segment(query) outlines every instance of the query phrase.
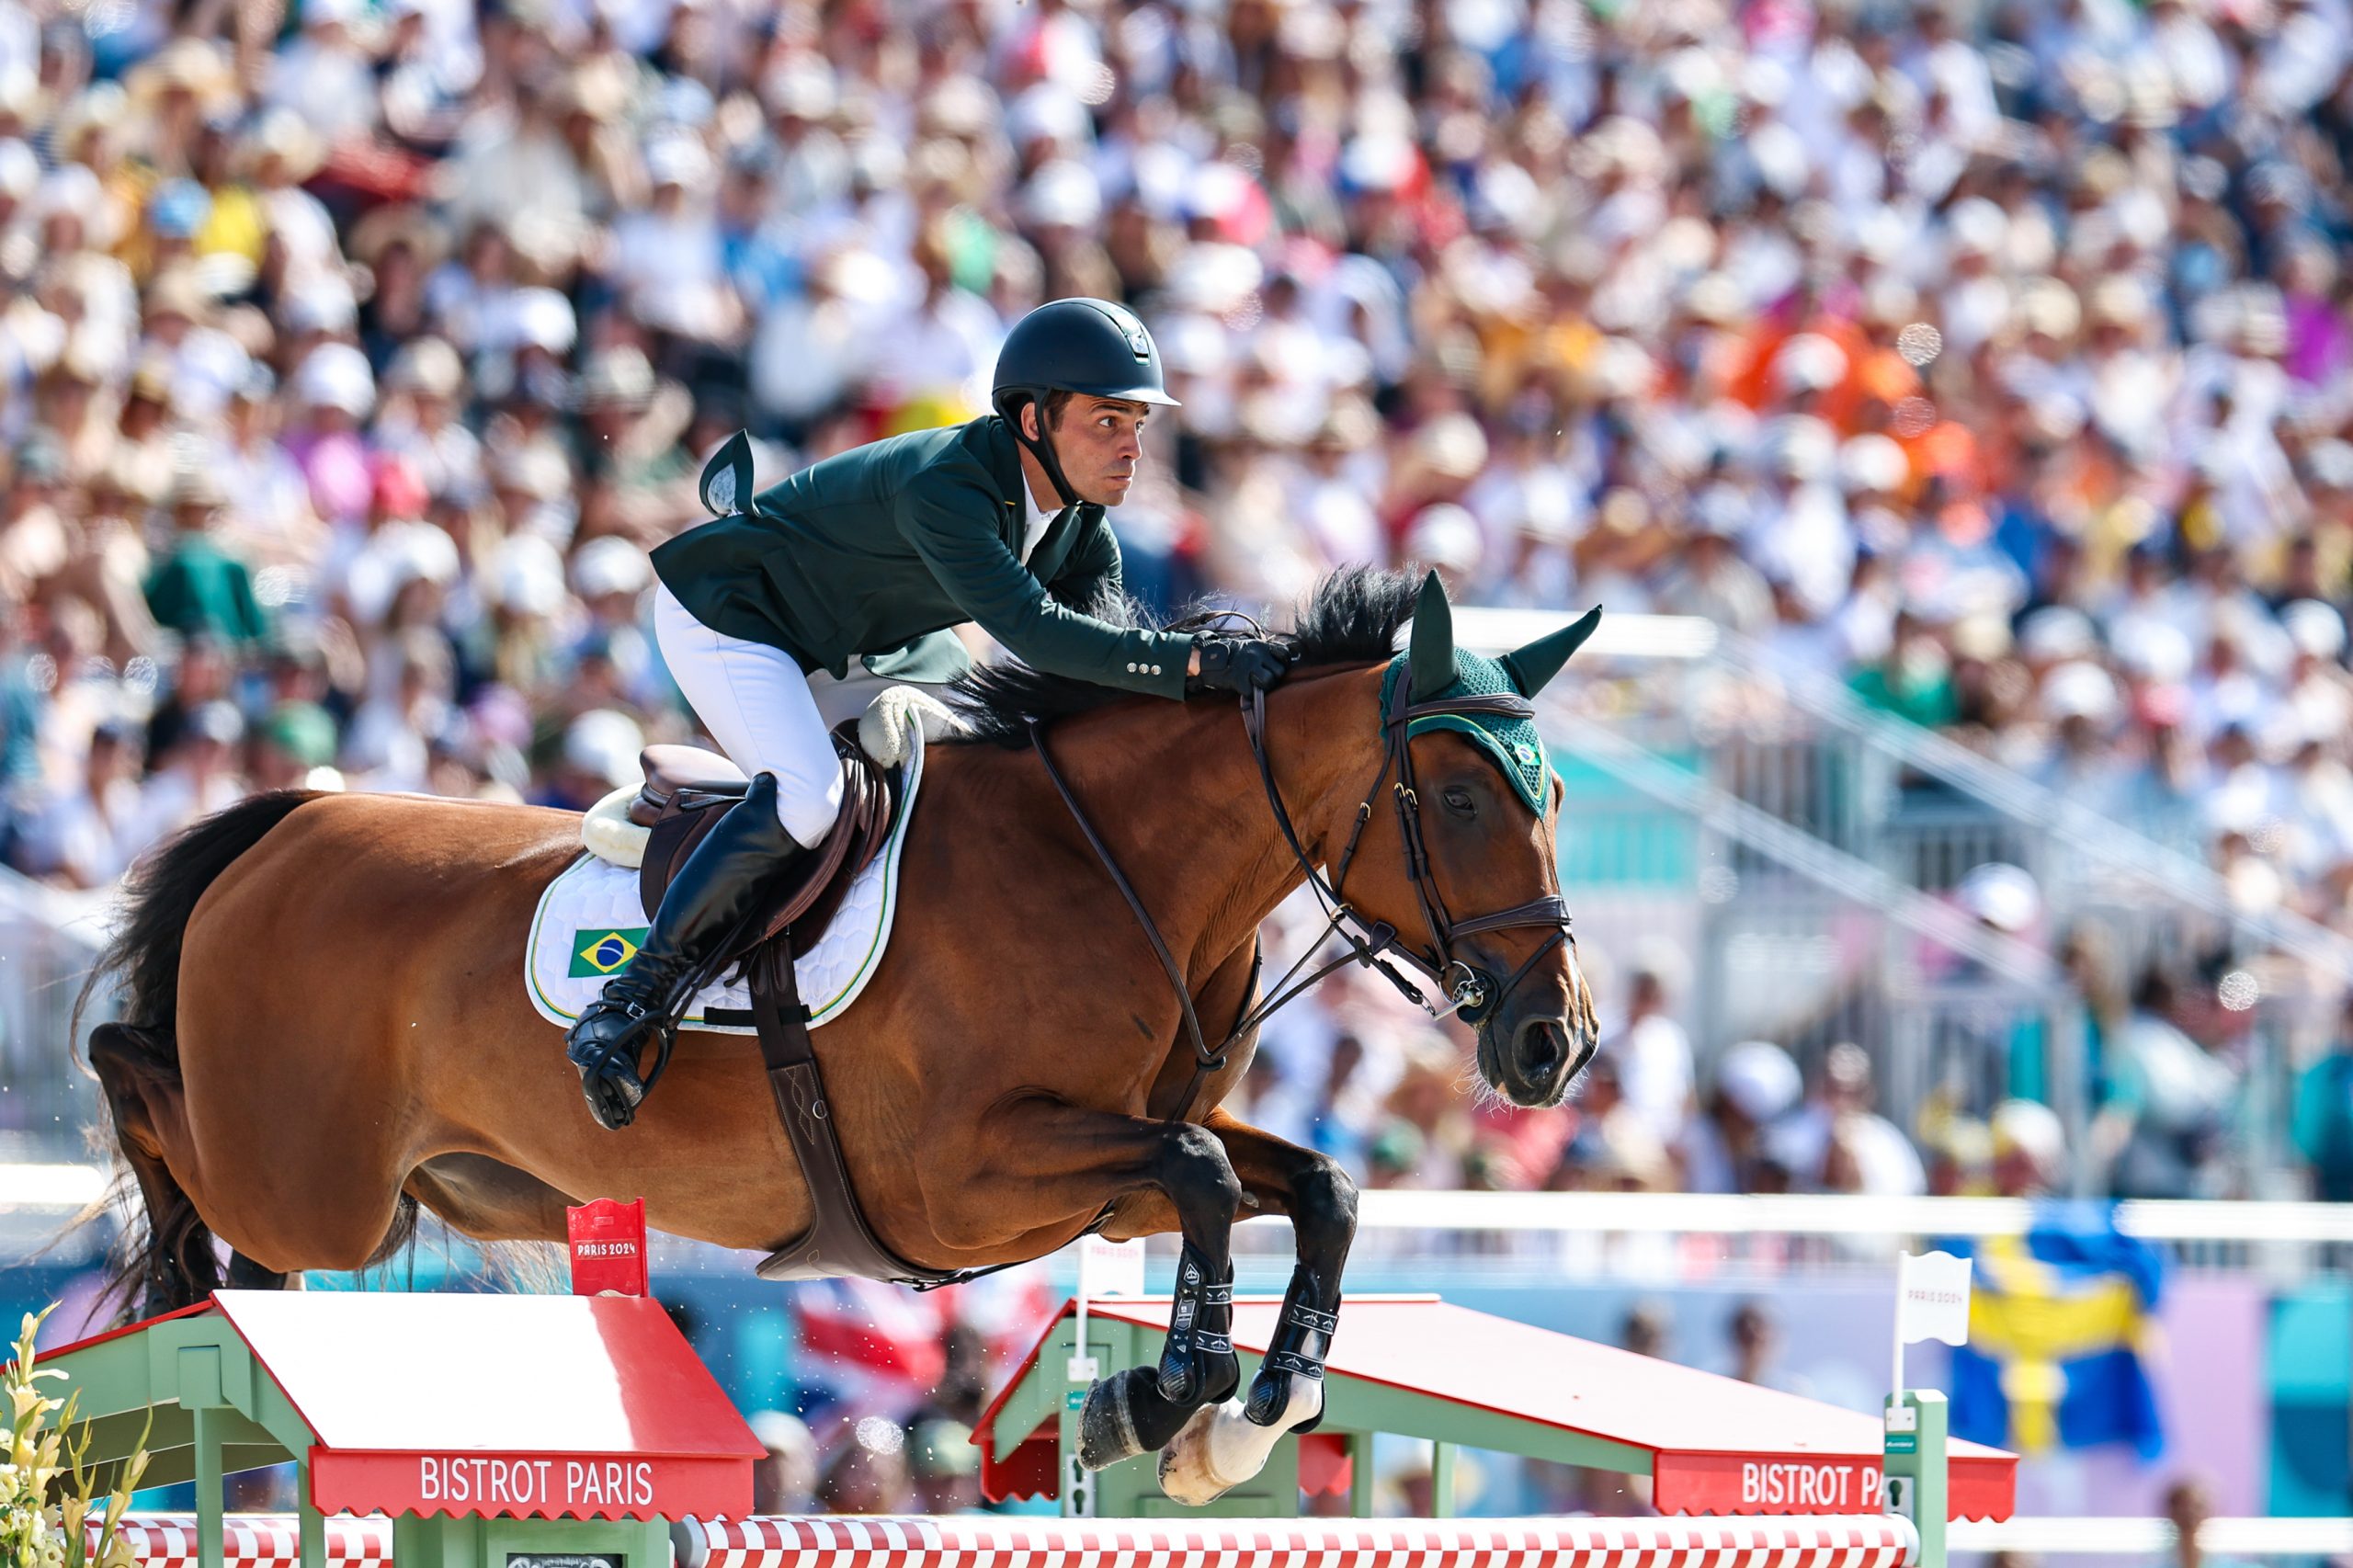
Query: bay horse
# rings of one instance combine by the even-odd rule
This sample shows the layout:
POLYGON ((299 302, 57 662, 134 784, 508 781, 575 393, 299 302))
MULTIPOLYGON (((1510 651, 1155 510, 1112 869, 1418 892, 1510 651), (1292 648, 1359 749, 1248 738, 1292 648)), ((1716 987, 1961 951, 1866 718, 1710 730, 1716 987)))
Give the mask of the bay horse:
MULTIPOLYGON (((1312 1425, 1355 1219, 1355 1188, 1336 1162, 1252 1128, 1219 1108, 1251 1060, 1249 1030, 1199 1075, 1186 1018, 1245 1019, 1256 999, 1256 933, 1279 903, 1312 876, 1401 955, 1476 994, 1479 1073, 1518 1106, 1557 1105, 1596 1044, 1596 1022, 1558 894, 1555 779, 1540 812, 1517 795, 1496 754, 1461 730, 1412 733, 1404 693, 1439 694, 1474 664, 1525 684, 1518 709, 1583 637, 1575 628, 1499 664, 1456 653, 1442 590, 1362 569, 1334 575, 1300 611, 1292 676, 1264 697, 1252 727, 1225 701, 1167 703, 1002 665, 968 676, 960 697, 972 734, 933 748, 902 858, 903 897, 886 956, 860 1002, 813 1036, 851 1177, 876 1235, 901 1259, 946 1270, 1041 1257, 1097 1225, 1113 1239, 1181 1231, 1176 1322, 1158 1366, 1125 1369, 1089 1392, 1085 1461, 1095 1466, 1158 1449, 1170 1494, 1201 1502, 1255 1471, 1281 1429, 1312 1425), (1300 1249, 1281 1339, 1242 1409, 1231 1327, 1230 1229, 1242 1207, 1290 1215, 1300 1249), (1182 998, 1030 739, 1033 724, 1183 975, 1182 998), (1509 905, 1544 915, 1453 919, 1509 905), (1412 618, 1411 655, 1392 651, 1412 618)), ((633 1125, 609 1132, 592 1120, 555 1028, 527 1000, 525 937, 541 891, 581 853, 579 816, 552 809, 402 796, 286 791, 257 796, 192 825, 133 874, 121 922, 84 990, 119 985, 120 1018, 92 1030, 89 1056, 147 1221, 115 1280, 153 1313, 200 1300, 217 1285, 298 1285, 300 1271, 359 1269, 406 1243, 419 1205, 475 1241, 563 1241, 567 1204, 642 1195, 653 1227, 731 1248, 775 1248, 810 1223, 810 1201, 751 1040, 691 1033, 633 1125)))

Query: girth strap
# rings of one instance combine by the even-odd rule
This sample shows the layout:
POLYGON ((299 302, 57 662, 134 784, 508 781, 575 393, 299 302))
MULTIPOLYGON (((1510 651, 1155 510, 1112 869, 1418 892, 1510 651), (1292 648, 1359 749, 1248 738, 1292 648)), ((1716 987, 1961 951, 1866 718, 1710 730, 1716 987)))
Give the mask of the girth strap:
POLYGON ((873 1233, 857 1199, 841 1149, 836 1126, 814 1053, 788 937, 770 940, 750 960, 752 1008, 770 1086, 811 1199, 813 1217, 808 1230, 757 1266, 763 1280, 790 1280, 847 1275, 925 1287, 951 1282, 970 1275, 925 1268, 898 1258, 873 1233))

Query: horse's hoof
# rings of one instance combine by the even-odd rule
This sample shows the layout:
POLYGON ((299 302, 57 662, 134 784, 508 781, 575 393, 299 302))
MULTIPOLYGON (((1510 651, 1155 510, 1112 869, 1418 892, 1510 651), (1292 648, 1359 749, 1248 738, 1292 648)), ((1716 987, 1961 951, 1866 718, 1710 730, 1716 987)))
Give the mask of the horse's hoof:
POLYGON ((1229 1444, 1220 1440, 1221 1424, 1239 1422, 1239 1410, 1222 1403, 1198 1409, 1161 1454, 1156 1472, 1165 1495, 1184 1506, 1197 1507, 1211 1504, 1263 1466, 1264 1455, 1256 1467, 1247 1465, 1246 1457, 1228 1453, 1229 1444))
POLYGON ((1081 1467, 1097 1471, 1146 1451, 1136 1432, 1128 1395, 1128 1381, 1133 1371, 1125 1371, 1092 1383, 1082 1407, 1079 1454, 1081 1467))
POLYGON ((1241 1400, 1231 1400, 1198 1410, 1162 1452, 1157 1471, 1162 1490, 1170 1499, 1188 1506, 1203 1506, 1261 1472, 1277 1441, 1289 1430, 1313 1420, 1322 1411, 1321 1381, 1295 1378, 1280 1415, 1268 1425, 1252 1420, 1241 1400))

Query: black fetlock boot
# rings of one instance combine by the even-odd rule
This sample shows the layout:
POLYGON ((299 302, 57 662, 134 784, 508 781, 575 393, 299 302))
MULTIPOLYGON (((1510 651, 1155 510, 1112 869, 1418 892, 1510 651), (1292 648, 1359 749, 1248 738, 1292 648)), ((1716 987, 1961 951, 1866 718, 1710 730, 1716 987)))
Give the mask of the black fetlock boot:
POLYGON ((703 983, 717 949, 758 910, 763 894, 794 858, 811 852, 789 835, 777 817, 775 776, 764 772, 692 850, 670 884, 642 948, 567 1033, 567 1057, 580 1069, 585 1096, 597 1122, 613 1131, 629 1125, 647 1089, 638 1067, 647 1045, 657 1045, 657 1062, 666 1059, 681 1014, 703 983))
MULTIPOLYGON (((1314 1274, 1302 1264, 1296 1267, 1283 1301, 1276 1332, 1245 1403, 1245 1417, 1260 1426, 1274 1426, 1288 1413, 1294 1380, 1321 1381, 1336 1324, 1336 1311, 1323 1310, 1324 1294, 1314 1274)), ((1322 1419, 1321 1410, 1312 1418, 1290 1429, 1302 1435, 1313 1431, 1322 1419)))

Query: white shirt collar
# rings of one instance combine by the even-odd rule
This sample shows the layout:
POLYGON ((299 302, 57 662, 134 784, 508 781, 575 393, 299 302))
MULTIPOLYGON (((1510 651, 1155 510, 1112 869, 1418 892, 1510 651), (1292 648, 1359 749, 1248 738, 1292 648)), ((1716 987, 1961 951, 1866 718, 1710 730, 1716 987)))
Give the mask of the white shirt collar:
POLYGON ((1031 490, 1025 473, 1021 486, 1025 508, 1026 526, 1019 557, 1026 563, 1060 509, 1049 510, 1042 508, 1031 490))
POLYGON ((1025 473, 1021 488, 1025 507, 1027 528, 1033 535, 1058 514, 1060 508, 1045 508, 1041 506, 1031 488, 1025 473))

